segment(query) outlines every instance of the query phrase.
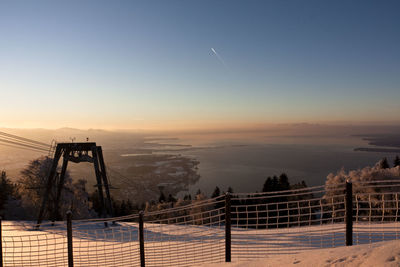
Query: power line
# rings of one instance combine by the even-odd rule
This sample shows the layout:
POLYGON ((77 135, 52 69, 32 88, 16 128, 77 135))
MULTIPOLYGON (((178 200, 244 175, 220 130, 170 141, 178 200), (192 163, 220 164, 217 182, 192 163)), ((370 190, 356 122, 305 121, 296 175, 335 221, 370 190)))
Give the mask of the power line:
POLYGON ((0 134, 0 139, 5 141, 9 141, 23 145, 28 145, 34 147, 48 150, 50 146, 50 145, 45 146, 43 145, 38 145, 35 143, 30 142, 26 141, 22 141, 17 139, 5 136, 1 136, 0 134))
POLYGON ((52 146, 32 139, 26 138, 11 134, 0 131, 0 145, 5 146, 16 148, 33 151, 38 152, 48 152, 50 151, 52 146))
POLYGON ((26 148, 39 150, 43 151, 48 152, 48 149, 43 148, 38 146, 29 145, 24 143, 20 143, 5 139, 0 138, 0 142, 6 143, 7 144, 11 144, 17 146, 19 146, 19 148, 26 148))
POLYGON ((23 141, 38 144, 36 145, 41 145, 47 147, 50 145, 48 144, 31 139, 26 138, 22 137, 7 133, 0 131, 0 135, 7 136, 11 138, 17 139, 23 141))
POLYGON ((111 169, 108 165, 106 166, 108 170, 109 170, 118 176, 119 176, 119 181, 120 181, 127 185, 132 186, 133 186, 133 182, 127 177, 123 175, 119 172, 112 168, 111 169))
POLYGON ((40 149, 40 150, 38 149, 23 147, 15 145, 4 143, 0 143, 1 146, 5 146, 14 148, 27 150, 37 152, 42 152, 45 150, 40 149))

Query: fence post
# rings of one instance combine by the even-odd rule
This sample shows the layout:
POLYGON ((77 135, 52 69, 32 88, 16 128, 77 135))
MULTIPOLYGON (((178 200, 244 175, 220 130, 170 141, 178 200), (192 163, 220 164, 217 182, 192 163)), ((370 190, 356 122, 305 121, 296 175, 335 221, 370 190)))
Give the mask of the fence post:
POLYGON ((229 192, 227 192, 225 196, 225 261, 227 262, 231 262, 231 196, 229 192))
POLYGON ((346 246, 352 246, 353 242, 353 210, 352 191, 352 183, 348 181, 346 181, 346 208, 346 213, 345 211, 346 217, 346 246))
POLYGON ((72 213, 71 211, 67 211, 66 215, 67 217, 67 233, 68 251, 68 267, 73 267, 73 253, 72 228, 72 213))
POLYGON ((144 220, 143 211, 140 211, 139 214, 139 236, 140 254, 140 259, 141 267, 145 267, 145 259, 144 242, 144 220))
POLYGON ((2 218, 0 215, 0 267, 3 267, 3 256, 2 241, 2 218))

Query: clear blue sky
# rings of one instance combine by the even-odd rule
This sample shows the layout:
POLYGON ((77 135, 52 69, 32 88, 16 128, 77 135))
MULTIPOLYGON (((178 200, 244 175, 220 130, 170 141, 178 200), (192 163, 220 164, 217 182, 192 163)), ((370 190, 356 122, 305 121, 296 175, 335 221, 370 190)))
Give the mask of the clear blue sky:
POLYGON ((0 87, 1 97, 0 126, 13 127, 42 127, 119 128, 210 127, 259 123, 316 122, 373 122, 400 121, 400 1, 164 1, 27 1, 0 1, 0 87), (210 49, 215 49, 224 63, 210 49))

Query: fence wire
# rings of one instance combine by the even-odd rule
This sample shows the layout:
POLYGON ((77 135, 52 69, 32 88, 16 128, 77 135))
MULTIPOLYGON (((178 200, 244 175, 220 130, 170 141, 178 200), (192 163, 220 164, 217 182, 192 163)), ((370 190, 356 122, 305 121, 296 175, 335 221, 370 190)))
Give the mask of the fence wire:
POLYGON ((145 214, 144 219, 144 237, 146 266, 189 266, 198 265, 204 263, 216 263, 224 261, 225 249, 225 229, 224 225, 225 217, 225 211, 224 198, 214 198, 191 205, 157 212, 153 212, 145 214))
POLYGON ((95 220, 86 222, 75 222, 72 227, 73 237, 73 243, 74 265, 77 266, 136 266, 140 265, 138 234, 139 229, 137 221, 138 215, 129 216, 111 219, 104 221, 95 220))
POLYGON ((233 195, 231 208, 232 220, 232 261, 243 260, 249 260, 275 254, 289 254, 311 249, 334 247, 345 245, 345 194, 341 192, 345 188, 343 184, 338 187, 332 188, 322 186, 286 191, 233 195), (329 194, 334 190, 334 194, 329 194))
MULTIPOLYGON (((230 194, 230 211, 226 209, 225 196, 203 200, 195 200, 192 204, 154 211, 146 211, 143 216, 144 251, 146 266, 191 266, 206 263, 217 263, 225 261, 226 248, 225 243, 225 219, 228 211, 231 219, 231 261, 250 260, 276 254, 291 254, 313 249, 343 246, 346 244, 346 187, 344 182, 336 185, 329 185, 274 192, 230 194)), ((115 218, 72 221, 74 266, 140 266, 139 225, 139 214, 115 218)), ((353 215, 353 236, 354 244, 371 244, 375 242, 399 239, 400 214, 400 180, 386 181, 353 182, 352 201, 353 215)), ((5 266, 68 266, 66 222, 43 223, 37 231, 33 222, 20 222, 2 221, 2 232, 3 260, 5 266)))
POLYGON ((67 250, 66 227, 65 223, 59 223, 52 225, 43 225, 43 228, 50 228, 47 230, 34 231, 34 224, 25 222, 21 223, 2 221, 2 234, 3 262, 4 266, 29 266, 33 267, 40 266, 66 266, 68 263, 67 250))
POLYGON ((399 211, 400 191, 400 181, 396 180, 392 180, 388 181, 380 181, 358 182, 353 183, 353 218, 354 222, 353 233, 353 238, 356 244, 362 244, 399 239, 400 217, 399 211))

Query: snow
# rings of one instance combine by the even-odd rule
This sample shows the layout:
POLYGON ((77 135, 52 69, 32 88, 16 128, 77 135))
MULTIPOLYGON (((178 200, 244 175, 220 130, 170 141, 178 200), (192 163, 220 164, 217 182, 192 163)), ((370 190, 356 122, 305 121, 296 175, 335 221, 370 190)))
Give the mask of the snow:
POLYGON ((400 266, 400 240, 393 241, 387 241, 370 244, 359 245, 348 247, 341 247, 326 249, 319 249, 301 253, 288 255, 277 255, 266 257, 262 260, 227 263, 209 264, 201 265, 201 267, 214 267, 218 266, 225 267, 256 267, 279 266, 294 266, 298 267, 319 266, 361 266, 365 267, 394 266, 400 266))
MULTIPOLYGON (((247 229, 232 227, 232 263, 224 263, 225 230, 223 225, 209 227, 197 225, 173 225, 145 223, 144 227, 146 260, 148 266, 171 266, 183 264, 193 266, 227 266, 321 266, 329 265, 344 266, 400 266, 400 241, 379 242, 381 240, 400 239, 400 223, 355 223, 353 237, 355 246, 344 248, 344 231, 345 227, 344 223, 274 229, 247 229), (219 264, 207 264, 215 261, 219 264)), ((130 266, 139 264, 138 225, 133 222, 119 222, 115 225, 105 228, 103 222, 78 223, 73 221, 74 262, 76 266, 130 266)), ((59 223, 55 226, 43 225, 39 231, 32 231, 33 222, 19 222, 3 221, 3 248, 6 266, 65 266, 67 262, 66 232, 65 223, 59 223)))

